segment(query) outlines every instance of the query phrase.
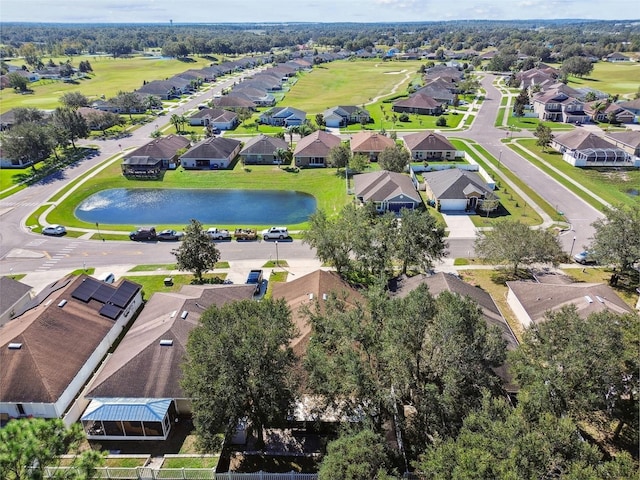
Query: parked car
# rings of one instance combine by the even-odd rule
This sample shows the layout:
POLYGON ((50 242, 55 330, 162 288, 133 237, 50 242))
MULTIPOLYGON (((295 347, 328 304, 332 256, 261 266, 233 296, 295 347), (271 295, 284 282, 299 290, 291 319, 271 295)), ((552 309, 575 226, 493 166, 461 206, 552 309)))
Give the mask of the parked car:
POLYGON ((245 284, 255 285, 255 295, 260 293, 263 280, 263 271, 260 269, 254 269, 250 271, 245 284))
POLYGON ((106 272, 97 277, 98 280, 105 283, 112 284, 115 282, 115 277, 114 273, 110 272, 106 272))
POLYGON ((54 224, 43 228, 42 233, 43 235, 60 236, 66 234, 66 229, 65 227, 60 225, 54 224))
POLYGON ((277 239, 283 239, 289 237, 289 235, 287 227, 278 226, 276 227, 272 227, 268 229, 262 231, 261 234, 264 240, 277 239))
POLYGON ((594 257, 593 252, 586 251, 582 251, 582 252, 576 254, 573 258, 575 262, 585 265, 586 264, 592 263, 596 263, 596 259, 594 257))
POLYGON ((212 240, 218 241, 223 240, 229 240, 231 239, 231 235, 229 231, 225 229, 219 229, 215 227, 211 227, 213 228, 209 228, 206 232, 212 240))
POLYGON ((234 231, 234 238, 238 241, 247 241, 256 240, 257 238, 257 234, 255 230, 253 229, 245 229, 239 228, 234 231))
POLYGON ((162 231, 157 235, 157 239, 163 241, 176 241, 180 240, 184 237, 184 233, 182 232, 177 231, 175 230, 167 229, 162 231))
POLYGON ((155 240, 157 236, 156 232, 155 227, 139 227, 137 230, 130 232, 129 237, 132 240, 136 241, 155 240))

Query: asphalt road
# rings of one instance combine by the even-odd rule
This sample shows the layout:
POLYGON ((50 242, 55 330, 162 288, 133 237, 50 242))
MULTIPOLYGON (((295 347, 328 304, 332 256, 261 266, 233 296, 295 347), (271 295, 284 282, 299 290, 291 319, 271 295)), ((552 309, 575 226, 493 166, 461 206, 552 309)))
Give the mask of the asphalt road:
MULTIPOLYGON (((19 273, 64 269, 72 270, 86 266, 101 267, 116 265, 170 263, 175 260, 171 252, 175 245, 170 243, 143 243, 120 241, 103 242, 66 237, 53 238, 31 233, 24 223, 28 215, 71 180, 84 174, 90 169, 121 151, 140 146, 149 140, 152 131, 167 124, 172 113, 182 114, 240 79, 236 76, 207 91, 195 96, 168 114, 136 130, 130 136, 100 141, 100 155, 81 161, 62 172, 25 189, 0 202, 0 274, 19 273)), ((590 225, 601 214, 567 190, 550 177, 500 143, 506 132, 493 126, 500 102, 500 92, 492 85, 493 75, 486 75, 482 82, 487 95, 470 129, 465 132, 451 132, 452 135, 474 139, 533 188, 551 204, 562 210, 574 229, 563 236, 563 246, 568 251, 574 246, 574 252, 588 243, 593 231, 590 225)), ((269 241, 248 243, 228 242, 219 244, 222 258, 229 261, 254 259, 258 262, 275 257, 275 245, 269 241)), ((314 258, 314 252, 300 241, 279 242, 280 258, 294 259, 314 258)), ((449 240, 449 258, 473 256, 473 238, 457 238, 449 240)))

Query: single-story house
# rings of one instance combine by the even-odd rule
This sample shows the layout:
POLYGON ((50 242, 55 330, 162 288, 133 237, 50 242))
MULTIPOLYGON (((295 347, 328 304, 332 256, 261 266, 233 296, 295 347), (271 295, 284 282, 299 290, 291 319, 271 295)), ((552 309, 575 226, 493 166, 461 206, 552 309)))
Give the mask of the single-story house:
POLYGON ((350 140, 350 148, 353 155, 360 154, 367 156, 370 161, 377 161, 378 156, 385 148, 395 146, 395 141, 389 137, 379 133, 368 131, 362 131, 353 135, 350 140))
POLYGON ((612 115, 616 123, 634 123, 635 115, 630 111, 623 108, 618 104, 614 103, 605 102, 604 108, 598 110, 598 104, 604 102, 601 100, 597 100, 585 103, 584 107, 584 111, 590 116, 592 121, 597 122, 609 122, 612 115))
POLYGON ((423 177, 425 181, 425 190, 429 199, 435 202, 439 209, 443 211, 467 211, 474 210, 481 205, 482 201, 492 190, 482 179, 477 173, 463 170, 456 168, 423 173, 423 177))
POLYGON ((412 159, 417 160, 455 160, 457 150, 453 145, 445 136, 431 131, 424 131, 416 133, 405 135, 402 139, 407 149, 410 151, 412 159))
POLYGON ((327 166, 327 161, 330 149, 341 144, 341 139, 337 136, 321 130, 318 130, 300 139, 293 153, 293 157, 295 161, 295 165, 299 167, 323 167, 327 166))
POLYGON ((71 409, 71 413, 66 414, 80 392, 111 347, 142 305, 141 285, 122 279, 115 284, 107 284, 82 274, 77 276, 69 275, 49 285, 0 329, 0 413, 15 418, 31 416, 45 418, 64 418, 67 424, 77 421, 78 409, 71 409))
POLYGON ((147 83, 135 91, 142 95, 152 95, 164 100, 168 100, 172 98, 180 97, 181 93, 174 83, 167 80, 155 80, 147 83))
POLYGON ((189 123, 193 126, 209 126, 223 130, 232 130, 237 126, 239 122, 237 113, 228 110, 205 108, 196 112, 189 117, 189 123))
POLYGON ((566 162, 578 167, 591 166, 610 166, 630 164, 631 160, 629 153, 606 140, 602 137, 583 129, 577 129, 572 131, 560 134, 554 137, 551 143, 551 147, 563 154, 563 158, 566 162))
POLYGON ((231 93, 220 97, 213 99, 213 103, 216 108, 218 108, 236 111, 243 109, 246 109, 252 111, 256 111, 256 104, 244 96, 240 94, 231 93))
POLYGON ((285 140, 274 137, 261 134, 252 138, 246 142, 244 147, 239 154, 242 160, 245 165, 258 164, 275 164, 279 161, 275 152, 279 149, 289 150, 289 145, 285 140))
POLYGON ((236 157, 240 151, 242 144, 239 140, 223 137, 209 137, 195 145, 180 157, 180 162, 183 168, 188 169, 226 169, 236 157))
POLYGON ((411 178, 407 175, 383 170, 382 171, 360 174, 353 176, 355 197, 362 203, 373 202, 377 210, 383 212, 387 211, 398 212, 403 208, 414 209, 422 205, 422 200, 411 178))
POLYGON ((282 126, 286 127, 293 126, 298 126, 302 124, 306 121, 306 112, 292 107, 274 107, 262 113, 259 118, 259 123, 275 126, 282 126))
POLYGON ((506 283, 508 288, 507 302, 521 324, 525 327, 545 321, 545 313, 555 311, 566 305, 574 305, 582 319, 593 313, 607 310, 617 314, 624 314, 634 312, 629 306, 621 300, 612 288, 605 284, 585 283, 541 283, 521 281, 510 281, 506 283))
MULTIPOLYGON (((488 327, 498 327, 508 351, 515 350, 519 344, 514 333, 506 321, 490 294, 478 287, 468 284, 453 274, 440 272, 433 275, 417 275, 412 277, 402 276, 392 280, 389 286, 391 296, 405 297, 423 283, 427 285, 431 294, 436 297, 445 291, 469 298, 476 302, 488 327)), ((494 368, 494 372, 500 377, 507 392, 517 392, 518 388, 514 383, 506 364, 499 367, 494 368)))
POLYGON ((160 169, 174 168, 178 163, 178 152, 186 148, 190 145, 190 141, 186 138, 181 136, 172 134, 165 137, 158 137, 141 147, 125 155, 121 166, 124 175, 132 175, 148 173, 158 174, 160 169))
POLYGON ((393 103, 392 110, 399 113, 410 113, 424 115, 440 115, 444 112, 443 103, 423 93, 416 93, 407 98, 399 100, 393 103))
POLYGON ((9 130, 15 123, 15 113, 14 108, 1 114, 0 115, 0 131, 9 130))
POLYGON ((620 107, 632 112, 633 113, 637 116, 640 115, 640 98, 628 101, 620 102, 618 104, 620 107))
POLYGON ((604 60, 608 62, 628 62, 632 60, 628 57, 619 52, 614 52, 605 56, 604 60))
POLYGON ((201 314, 212 305, 221 306, 228 302, 253 298, 254 287, 250 285, 185 285, 179 292, 154 294, 115 350, 98 373, 87 390, 86 398, 91 402, 80 419, 89 440, 157 440, 166 439, 177 416, 191 413, 191 401, 181 388, 182 373, 181 365, 185 356, 189 332, 198 325, 201 314))
POLYGON ((8 276, 1 276, 0 279, 0 308, 0 327, 11 319, 15 317, 17 312, 22 311, 22 309, 32 298, 32 287, 8 276))
POLYGON ((370 122, 371 118, 369 112, 362 107, 352 105, 347 106, 338 106, 327 109, 323 113, 323 119, 326 126, 333 128, 345 127, 350 124, 365 123, 370 122))
POLYGON ((269 107, 275 105, 276 100, 273 94, 269 92, 264 89, 253 87, 248 86, 240 88, 236 87, 232 92, 233 95, 249 100, 257 106, 264 107, 269 107))
POLYGON ((621 148, 631 155, 640 157, 640 131, 625 131, 621 132, 610 132, 605 135, 605 139, 607 140, 617 147, 621 148))
POLYGON ((364 301, 362 294, 346 282, 336 272, 319 269, 292 281, 284 282, 273 282, 272 298, 276 299, 283 298, 291 310, 297 333, 296 337, 291 340, 290 346, 298 358, 304 357, 312 331, 311 325, 307 321, 304 309, 317 305, 322 313, 324 310, 324 305, 329 295, 334 295, 345 302, 348 307, 353 308, 364 301))

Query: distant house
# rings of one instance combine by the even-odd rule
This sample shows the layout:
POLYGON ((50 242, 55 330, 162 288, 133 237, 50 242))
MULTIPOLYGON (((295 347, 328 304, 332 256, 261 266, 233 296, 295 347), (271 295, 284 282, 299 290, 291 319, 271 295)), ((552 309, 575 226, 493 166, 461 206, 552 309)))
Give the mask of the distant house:
POLYGON ((457 150, 445 136, 430 131, 421 132, 405 135, 402 139, 407 149, 410 151, 412 159, 417 160, 454 160, 456 157, 457 150))
POLYGON ((612 143, 597 135, 588 131, 580 129, 571 131, 558 135, 552 139, 551 147, 563 154, 563 158, 566 162, 578 167, 593 166, 612 166, 628 164, 631 160, 629 153, 622 148, 616 146, 612 143))
POLYGON ((341 139, 333 134, 320 130, 318 130, 300 139, 293 153, 293 157, 295 161, 295 165, 299 167, 323 167, 327 166, 327 161, 329 152, 332 148, 341 144, 341 139))
POLYGON ((0 131, 4 131, 10 129, 15 123, 15 113, 14 108, 1 114, 0 115, 0 131))
POLYGON ((191 401, 181 387, 182 372, 181 366, 184 360, 189 333, 196 327, 203 312, 212 305, 221 306, 228 302, 253 298, 254 287, 250 285, 210 285, 202 286, 188 285, 174 293, 155 293, 88 388, 86 398, 91 402, 80 419, 89 440, 163 440, 167 438, 177 417, 191 413, 191 401))
POLYGON ((382 134, 369 131, 362 131, 353 135, 350 140, 350 148, 353 155, 360 154, 367 156, 370 161, 377 161, 379 155, 385 148, 395 146, 395 141, 389 137, 382 134))
POLYGON ((275 152, 279 149, 288 150, 289 146, 286 141, 282 139, 261 134, 252 138, 246 142, 244 147, 239 154, 245 165, 258 164, 276 164, 278 160, 275 152))
POLYGON ((223 130, 232 130, 239 124, 237 113, 227 110, 215 108, 215 109, 205 108, 196 112, 189 117, 189 122, 191 126, 209 126, 223 130))
POLYGON ((355 175, 353 178, 354 182, 355 197, 362 203, 374 202, 377 210, 381 212, 389 211, 398 212, 403 208, 414 209, 422 205, 422 200, 412 180, 408 175, 386 171, 375 172, 355 175))
POLYGON ((125 155, 121 166, 124 175, 158 175, 162 169, 173 168, 178 164, 178 152, 186 148, 190 145, 190 141, 184 137, 172 134, 165 137, 158 137, 141 147, 125 155))
POLYGON ((180 157, 180 162, 183 168, 188 169, 226 169, 236 157, 240 151, 242 144, 239 140, 223 137, 210 137, 198 143, 182 155, 180 157))
POLYGON ((230 93, 230 94, 221 96, 221 97, 213 99, 213 103, 216 108, 238 111, 242 109, 246 109, 251 111, 255 111, 257 106, 256 103, 244 96, 239 93, 238 94, 230 93))
POLYGON ((173 98, 180 97, 182 93, 175 83, 168 80, 155 80, 147 83, 135 91, 142 95, 150 95, 155 96, 163 100, 168 100, 173 98))
POLYGON ((435 100, 435 99, 423 93, 416 93, 406 98, 394 102, 392 108, 394 112, 403 113, 408 113, 424 115, 441 115, 444 111, 443 102, 435 100))
POLYGON ((564 306, 571 305, 575 306, 581 318, 586 318, 589 314, 604 311, 609 311, 616 314, 622 314, 631 313, 633 310, 619 298, 615 291, 605 284, 583 283, 540 283, 520 281, 510 281, 506 283, 508 288, 507 302, 521 324, 526 327, 543 322, 547 312, 554 312, 564 306))
POLYGON ((349 106, 338 106, 327 109, 323 113, 323 119, 326 126, 332 128, 336 128, 345 127, 351 124, 356 124, 360 123, 365 124, 371 121, 370 113, 365 109, 361 107, 353 105, 349 106))
POLYGON ((64 418, 68 425, 76 421, 79 415, 78 409, 69 409, 108 351, 142 306, 141 285, 122 279, 117 284, 106 284, 83 274, 76 276, 70 275, 49 285, 0 329, 0 413, 15 418, 31 416, 45 418, 64 418))
POLYGON ((635 115, 630 111, 623 108, 618 104, 609 102, 604 102, 601 100, 595 100, 597 101, 587 102, 584 106, 584 111, 590 116, 592 121, 597 122, 609 122, 612 116, 616 123, 634 123, 635 115), (598 108, 599 105, 605 108, 598 108))
MULTIPOLYGON (((472 299, 480 308, 482 316, 488 327, 497 327, 506 345, 508 351, 516 350, 518 343, 514 333, 502 315, 491 295, 478 287, 468 284, 452 274, 439 272, 433 275, 417 275, 412 277, 402 276, 392 280, 389 286, 389 290, 392 296, 405 297, 423 283, 427 285, 431 294, 437 296, 446 291, 472 299)), ((502 379, 503 385, 507 392, 514 393, 519 389, 514 383, 506 364, 492 369, 502 379)))
POLYGON ((298 126, 302 124, 306 121, 306 112, 292 107, 274 107, 262 113, 259 118, 259 123, 275 126, 282 126, 286 127, 293 126, 298 126))
POLYGON ((488 194, 492 193, 492 189, 487 185, 477 173, 454 168, 450 169, 424 173, 423 177, 425 181, 426 194, 430 200, 434 201, 441 211, 467 211, 474 210, 479 207, 488 194))
POLYGON ((443 105, 443 104, 452 105, 456 97, 456 92, 455 84, 449 84, 445 82, 436 81, 418 89, 413 95, 424 95, 433 99, 443 105))
POLYGON ((637 116, 640 115, 640 98, 632 100, 618 103, 618 105, 622 108, 631 112, 637 116))
POLYGON ((614 52, 609 54, 605 57, 605 61, 610 62, 629 62, 631 59, 628 57, 619 52, 614 52))
POLYGON ((263 88, 247 86, 242 86, 242 88, 235 87, 232 93, 233 95, 250 100, 257 106, 264 107, 269 107, 275 105, 276 100, 274 95, 263 88))
POLYGON ((16 316, 16 313, 22 311, 23 307, 32 299, 32 287, 14 279, 8 276, 0 276, 0 292, 3 292, 0 296, 0 327, 12 318, 16 316))

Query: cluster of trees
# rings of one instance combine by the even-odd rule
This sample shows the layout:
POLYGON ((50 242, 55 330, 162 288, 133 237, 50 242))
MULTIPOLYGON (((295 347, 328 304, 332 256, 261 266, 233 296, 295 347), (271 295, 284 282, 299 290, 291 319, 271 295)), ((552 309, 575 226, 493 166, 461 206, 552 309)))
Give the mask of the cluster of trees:
POLYGON ((371 202, 362 207, 351 204, 345 206, 339 215, 332 218, 320 210, 310 216, 308 229, 304 234, 304 241, 316 250, 316 255, 320 260, 333 266, 338 273, 357 278, 362 282, 370 283, 371 279, 392 277, 398 265, 404 274, 411 266, 425 272, 445 255, 444 230, 427 211, 402 209, 399 217, 390 212, 381 215, 371 202))

